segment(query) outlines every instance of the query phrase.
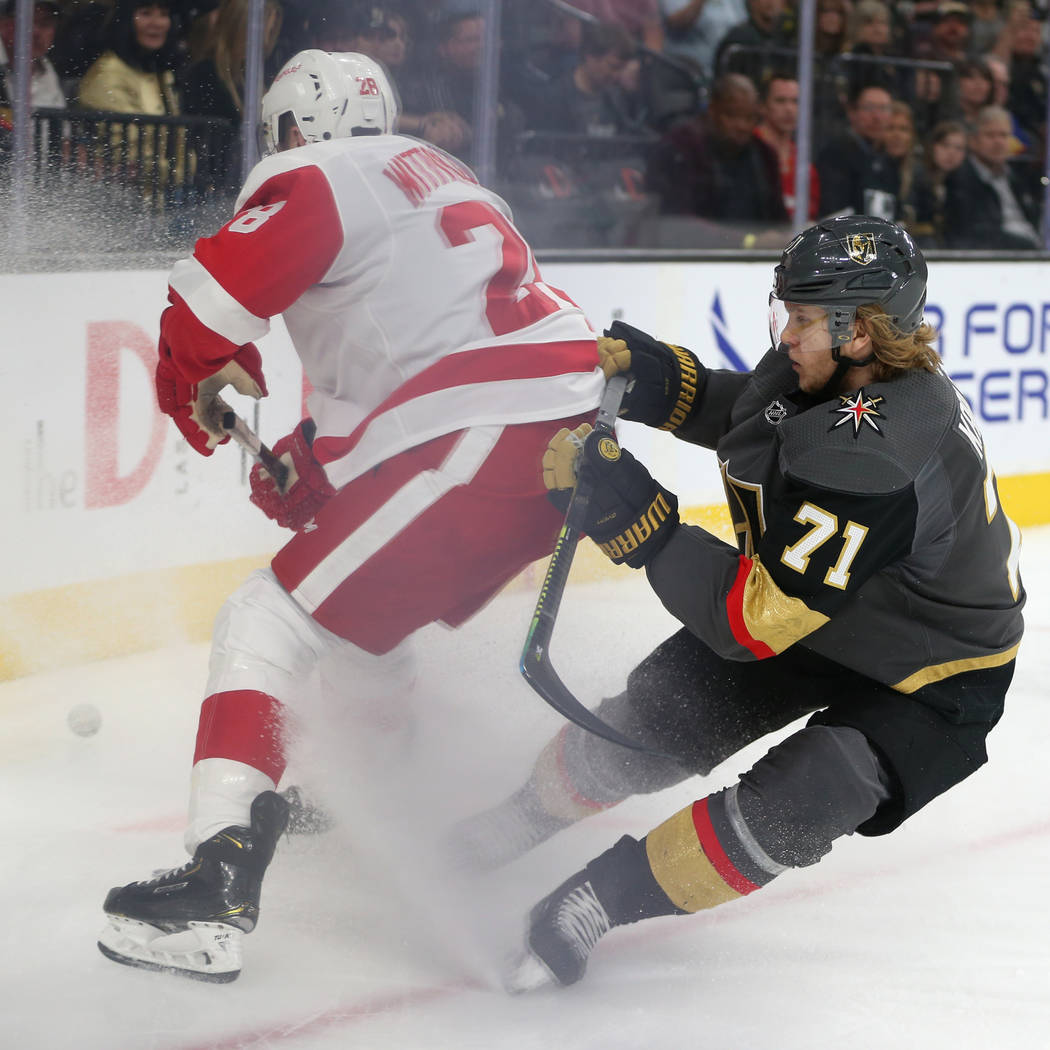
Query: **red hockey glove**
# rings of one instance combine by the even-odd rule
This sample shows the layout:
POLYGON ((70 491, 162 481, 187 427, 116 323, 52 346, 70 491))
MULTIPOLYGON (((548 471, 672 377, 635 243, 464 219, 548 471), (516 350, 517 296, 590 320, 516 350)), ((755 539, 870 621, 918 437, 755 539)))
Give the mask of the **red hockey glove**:
POLYGON ((220 418, 225 406, 218 395, 225 386, 231 385, 239 392, 258 399, 268 394, 262 370, 261 356, 253 343, 246 344, 217 372, 196 383, 186 380, 178 371, 172 361, 170 349, 162 337, 159 348, 159 360, 156 372, 156 388, 160 410, 170 416, 191 446, 202 455, 211 455, 215 447, 228 441, 230 436, 222 429, 220 418))
POLYGON ((335 491, 320 465, 313 455, 311 446, 315 430, 313 419, 304 419, 291 434, 279 440, 272 451, 289 466, 289 475, 284 489, 279 489, 271 475, 260 465, 254 466, 250 474, 251 502, 282 527, 302 531, 335 491))

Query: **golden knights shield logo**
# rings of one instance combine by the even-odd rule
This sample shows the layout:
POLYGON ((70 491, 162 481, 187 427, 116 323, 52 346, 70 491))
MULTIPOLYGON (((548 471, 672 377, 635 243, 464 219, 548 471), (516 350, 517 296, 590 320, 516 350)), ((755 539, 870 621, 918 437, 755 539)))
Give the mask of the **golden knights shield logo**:
POLYGON ((866 265, 875 260, 877 252, 874 235, 870 233, 857 233, 849 236, 846 243, 847 252, 851 259, 860 265, 866 265))

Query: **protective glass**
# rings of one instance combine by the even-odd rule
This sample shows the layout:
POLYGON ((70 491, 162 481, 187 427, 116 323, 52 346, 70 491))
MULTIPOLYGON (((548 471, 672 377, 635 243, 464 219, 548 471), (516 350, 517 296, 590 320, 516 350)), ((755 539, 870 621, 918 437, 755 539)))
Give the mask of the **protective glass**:
POLYGON ((787 302, 778 298, 772 292, 769 297, 769 328, 772 346, 784 353, 788 352, 787 340, 791 340, 801 352, 829 351, 830 347, 830 336, 827 311, 817 304, 787 302))

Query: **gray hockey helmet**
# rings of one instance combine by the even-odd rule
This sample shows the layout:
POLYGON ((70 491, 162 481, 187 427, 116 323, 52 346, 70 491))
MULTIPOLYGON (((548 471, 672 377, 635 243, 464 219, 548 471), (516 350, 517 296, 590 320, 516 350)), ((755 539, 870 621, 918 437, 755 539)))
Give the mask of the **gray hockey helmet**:
POLYGON ((897 224, 872 216, 854 215, 827 219, 801 232, 787 245, 775 270, 772 299, 818 305, 827 311, 834 357, 839 347, 850 340, 857 307, 866 304, 879 304, 902 333, 914 332, 922 322, 926 299, 927 267, 924 257, 908 233, 897 224))

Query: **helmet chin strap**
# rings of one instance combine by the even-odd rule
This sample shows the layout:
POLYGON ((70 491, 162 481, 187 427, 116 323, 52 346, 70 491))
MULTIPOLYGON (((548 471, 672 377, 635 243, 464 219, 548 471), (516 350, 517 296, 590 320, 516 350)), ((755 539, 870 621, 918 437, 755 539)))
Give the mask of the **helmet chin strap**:
MULTIPOLYGON (((829 400, 839 395, 842 381, 850 369, 857 367, 864 367, 872 363, 875 359, 874 350, 861 360, 842 356, 843 343, 832 347, 830 353, 836 364, 835 369, 828 381, 815 396, 820 401, 829 400)), ((848 342, 852 343, 852 339, 848 342)))

